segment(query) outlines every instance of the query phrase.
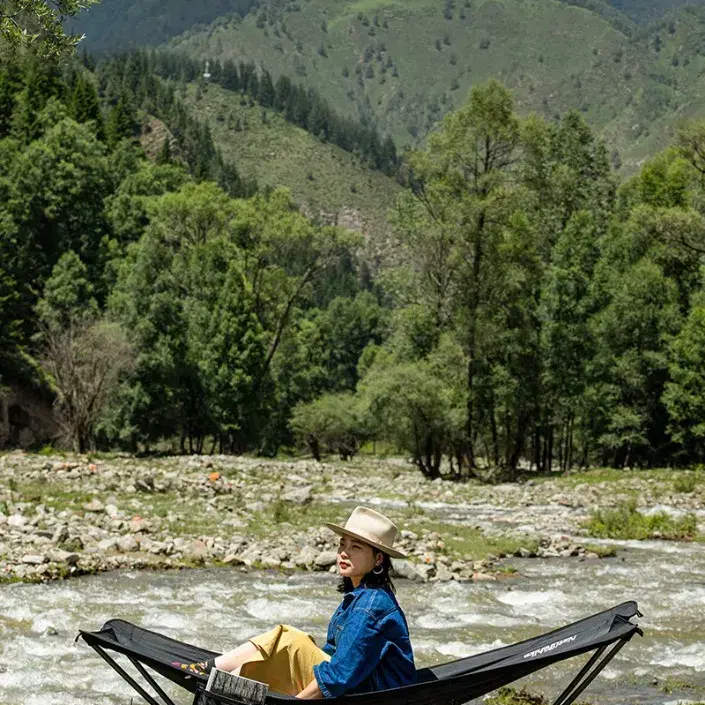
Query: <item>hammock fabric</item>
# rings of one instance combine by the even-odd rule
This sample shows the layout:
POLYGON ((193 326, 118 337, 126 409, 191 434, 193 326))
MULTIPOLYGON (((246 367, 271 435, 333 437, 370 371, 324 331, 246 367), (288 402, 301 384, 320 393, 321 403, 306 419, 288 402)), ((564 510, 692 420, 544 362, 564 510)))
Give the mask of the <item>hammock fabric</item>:
MULTIPOLYGON (((640 615, 636 602, 630 601, 545 634, 508 646, 418 671, 418 683, 389 690, 326 699, 328 703, 342 701, 364 705, 458 705, 475 699, 554 663, 590 652, 595 652, 553 705, 570 705, 625 644, 637 633, 641 634, 640 628, 629 620, 640 615)), ((208 678, 188 674, 170 664, 174 661, 190 663, 216 657, 216 652, 197 647, 139 627, 123 620, 115 619, 107 622, 99 632, 80 631, 79 636, 103 658, 151 705, 161 704, 124 670, 106 650, 124 654, 147 681, 166 705, 174 704, 154 679, 145 666, 196 695, 197 702, 208 678)), ((274 705, 294 698, 269 692, 266 705, 274 705)), ((235 702, 225 697, 209 695, 209 700, 226 704, 235 702)))

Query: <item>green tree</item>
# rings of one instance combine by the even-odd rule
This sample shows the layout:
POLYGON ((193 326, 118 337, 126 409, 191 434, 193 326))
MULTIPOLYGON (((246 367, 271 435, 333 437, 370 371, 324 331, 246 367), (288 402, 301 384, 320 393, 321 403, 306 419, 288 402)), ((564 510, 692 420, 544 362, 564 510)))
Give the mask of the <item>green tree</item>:
POLYGON ((65 19, 94 4, 98 0, 52 0, 48 3, 41 0, 6 0, 0 8, 0 37, 12 47, 23 46, 31 46, 34 50, 47 55, 55 55, 75 48, 82 37, 78 35, 68 35, 64 33, 63 23, 65 19))
POLYGON ((80 123, 93 122, 95 125, 96 136, 101 140, 105 139, 105 127, 97 92, 93 83, 80 72, 77 77, 73 92, 71 99, 71 117, 80 123))
POLYGON ((684 458, 695 456, 701 463, 705 456, 705 298, 701 292, 696 298, 681 331, 673 340, 670 346, 669 375, 670 380, 666 383, 663 395, 663 401, 670 417, 669 428, 675 441, 682 445, 684 458))
POLYGON ((412 248, 420 242, 421 258, 416 268, 421 278, 427 280, 432 294, 430 301, 440 330, 450 318, 461 327, 468 365, 465 377, 468 391, 465 442, 465 457, 469 467, 476 466, 477 423, 481 401, 478 379, 483 372, 482 341, 490 329, 484 325, 485 315, 491 311, 491 300, 500 283, 495 275, 503 229, 509 222, 513 209, 511 194, 507 187, 509 171, 516 161, 520 138, 520 124, 514 113, 511 95, 499 83, 491 82, 484 86, 475 88, 467 105, 446 117, 442 129, 431 137, 427 152, 412 154, 409 160, 413 173, 417 203, 406 216, 403 229, 406 241, 412 248))
POLYGON ((320 462, 322 453, 338 453, 343 460, 352 459, 367 436, 364 417, 359 400, 351 394, 324 395, 312 402, 298 405, 293 411, 290 426, 301 443, 305 443, 316 460, 320 462))

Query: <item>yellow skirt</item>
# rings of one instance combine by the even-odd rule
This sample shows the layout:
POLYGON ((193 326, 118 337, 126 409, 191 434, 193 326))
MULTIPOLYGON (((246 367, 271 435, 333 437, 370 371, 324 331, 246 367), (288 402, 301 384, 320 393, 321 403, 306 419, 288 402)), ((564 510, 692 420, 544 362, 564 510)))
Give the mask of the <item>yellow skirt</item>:
POLYGON ((280 624, 268 632, 249 639, 259 652, 243 665, 240 672, 241 676, 267 684, 271 691, 295 696, 314 680, 313 667, 321 662, 330 660, 330 656, 317 647, 312 637, 304 632, 290 626, 280 624))

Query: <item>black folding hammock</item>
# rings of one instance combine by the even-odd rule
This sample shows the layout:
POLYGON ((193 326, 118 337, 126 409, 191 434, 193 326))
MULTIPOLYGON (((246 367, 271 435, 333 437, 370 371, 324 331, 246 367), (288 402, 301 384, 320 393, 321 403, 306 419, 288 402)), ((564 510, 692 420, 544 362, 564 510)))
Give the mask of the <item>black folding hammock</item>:
MULTIPOLYGON (((555 701, 553 705, 571 705, 625 644, 637 633, 643 633, 630 619, 640 615, 636 602, 630 601, 548 633, 508 646, 418 671, 417 684, 382 691, 332 698, 327 701, 364 705, 459 705, 475 699, 554 663, 583 654, 594 652, 573 680, 555 701)), ((217 656, 215 652, 197 647, 139 627, 122 620, 115 619, 107 622, 99 632, 81 631, 79 635, 90 646, 151 705, 161 705, 157 697, 166 705, 175 705, 146 667, 197 695, 193 703, 198 702, 208 678, 189 674, 170 664, 174 661, 189 663, 203 661, 217 656), (108 651, 124 654, 154 691, 152 695, 122 667, 108 651)), ((269 692, 265 705, 276 705, 296 698, 269 692)), ((224 696, 211 696, 209 700, 228 705, 234 701, 224 696)))

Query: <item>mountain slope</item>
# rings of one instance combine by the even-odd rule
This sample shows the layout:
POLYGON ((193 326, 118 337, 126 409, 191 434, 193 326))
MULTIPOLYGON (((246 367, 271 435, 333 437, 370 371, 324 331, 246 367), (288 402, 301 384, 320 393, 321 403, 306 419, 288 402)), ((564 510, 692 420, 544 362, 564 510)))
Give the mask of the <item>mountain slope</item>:
POLYGON ((394 180, 365 166, 359 158, 331 144, 325 143, 287 121, 274 111, 263 109, 247 98, 212 84, 203 87, 190 84, 183 95, 184 103, 190 112, 209 124, 213 138, 226 160, 236 164, 239 173, 246 178, 254 178, 260 187, 287 186, 294 197, 310 215, 340 224, 366 234, 379 233, 386 230, 386 216, 401 189, 394 180))
POLYGON ((661 130, 654 135, 648 126, 666 118, 688 100, 688 89, 678 85, 674 68, 663 63, 648 40, 633 41, 605 18, 574 4, 549 0, 446 0, 445 6, 434 0, 272 0, 244 18, 229 18, 175 40, 173 45, 195 57, 256 61, 276 75, 287 74, 316 88, 339 112, 374 121, 402 145, 421 141, 446 112, 462 105, 471 86, 496 77, 514 91, 520 111, 553 116, 577 107, 608 140, 627 169, 632 169, 645 151, 665 145, 668 137, 661 130))

